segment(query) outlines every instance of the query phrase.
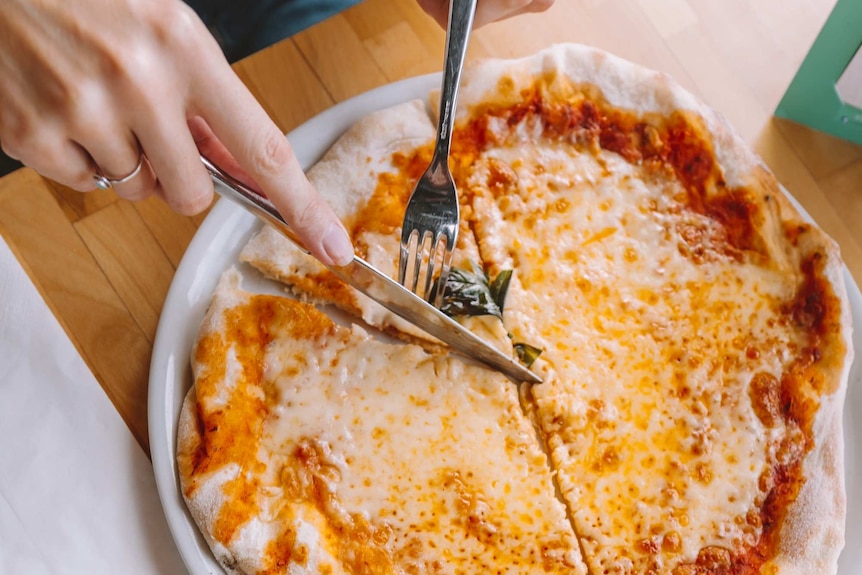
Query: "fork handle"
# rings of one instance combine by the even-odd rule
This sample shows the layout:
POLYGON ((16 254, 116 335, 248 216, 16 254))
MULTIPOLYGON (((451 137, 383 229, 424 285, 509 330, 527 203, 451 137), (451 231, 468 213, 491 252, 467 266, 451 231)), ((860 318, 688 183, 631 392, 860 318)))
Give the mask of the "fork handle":
POLYGON ((451 0, 446 38, 446 52, 444 62, 444 74, 441 92, 440 109, 437 132, 437 140, 435 148, 435 158, 444 160, 448 158, 456 108, 456 103, 460 80, 476 9, 477 0, 451 0))

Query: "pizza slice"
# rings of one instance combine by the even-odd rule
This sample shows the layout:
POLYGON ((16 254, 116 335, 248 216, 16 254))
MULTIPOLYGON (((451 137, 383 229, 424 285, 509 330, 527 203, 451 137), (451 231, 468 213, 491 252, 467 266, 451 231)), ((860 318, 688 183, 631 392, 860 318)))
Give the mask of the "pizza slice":
POLYGON ((515 268, 504 317, 508 331, 545 349, 537 365, 547 381, 528 390, 532 413, 544 435, 590 569, 595 573, 696 575, 710 573, 834 573, 843 538, 844 502, 841 411, 850 360, 849 315, 837 246, 817 228, 802 221, 767 170, 721 119, 667 78, 592 49, 561 45, 525 60, 489 62, 466 77, 461 99, 468 110, 455 137, 461 154, 474 159, 462 177, 473 203, 473 227, 486 268, 515 268))
POLYGON ((550 469, 531 426, 522 413, 512 384, 501 375, 441 354, 429 354, 416 345, 379 341, 360 328, 339 326, 311 305, 288 298, 242 292, 238 272, 231 270, 221 279, 192 355, 195 383, 183 406, 178 439, 178 462, 184 498, 217 558, 231 574, 346 573, 587 573, 563 505, 556 499, 550 469))

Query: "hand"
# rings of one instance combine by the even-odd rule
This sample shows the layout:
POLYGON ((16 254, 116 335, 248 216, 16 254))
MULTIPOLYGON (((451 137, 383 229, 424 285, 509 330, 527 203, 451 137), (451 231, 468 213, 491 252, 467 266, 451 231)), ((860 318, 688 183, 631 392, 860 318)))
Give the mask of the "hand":
POLYGON ((307 180, 287 140, 232 71, 213 38, 194 12, 178 0, 0 0, 0 145, 7 154, 24 162, 45 176, 80 191, 94 189, 96 172, 117 180, 130 173, 144 154, 142 171, 128 181, 114 186, 118 195, 134 201, 156 193, 181 214, 197 214, 211 203, 214 188, 199 158, 199 152, 270 198, 312 253, 327 263, 346 264, 354 254, 348 236, 338 218, 307 180))
MULTIPOLYGON (((474 29, 486 24, 525 13, 545 11, 552 6, 554 0, 479 0, 477 6, 474 22, 474 29)), ((447 27, 450 0, 417 0, 423 10, 435 19, 443 28, 447 27)))

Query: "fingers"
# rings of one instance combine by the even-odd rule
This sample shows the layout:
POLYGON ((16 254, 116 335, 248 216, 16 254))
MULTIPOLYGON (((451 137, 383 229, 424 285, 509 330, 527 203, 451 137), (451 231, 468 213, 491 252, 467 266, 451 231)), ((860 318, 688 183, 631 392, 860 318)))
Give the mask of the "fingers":
POLYGON ((419 6, 441 26, 445 29, 447 27, 449 0, 417 0, 419 6))
POLYGON ((475 29, 486 24, 506 19, 528 13, 533 13, 545 11, 553 5, 554 0, 480 0, 477 6, 474 24, 475 29))
MULTIPOLYGON (((142 158, 136 138, 131 132, 110 121, 90 122, 86 130, 77 130, 65 124, 51 121, 40 123, 19 118, 15 120, 14 129, 9 129, 8 117, 0 147, 8 156, 19 159, 44 176, 78 191, 86 192, 96 188, 95 175, 100 174, 112 180, 119 180, 135 171, 142 158)), ((113 188, 120 197, 135 201, 148 197, 158 188, 154 173, 144 157, 140 170, 127 182, 113 183, 113 188)))
POLYGON ((201 116, 195 116, 188 121, 190 131, 197 147, 201 154, 232 176, 248 187, 260 194, 266 196, 258 185, 239 164, 222 142, 216 137, 209 126, 201 116))
POLYGON ((149 112, 143 116, 148 121, 135 125, 135 130, 142 149, 152 170, 158 177, 158 185, 156 191, 174 211, 184 215, 194 215, 206 209, 212 201, 213 191, 212 183, 199 159, 199 153, 186 122, 184 110, 177 108, 149 112))
POLYGON ((13 90, 1 94, 4 106, 0 106, 0 147, 6 155, 21 161, 46 177, 79 191, 86 191, 93 188, 93 164, 87 152, 68 138, 61 123, 46 121, 40 118, 38 113, 22 103, 24 98, 13 90))
POLYGON ((37 134, 27 135, 26 140, 17 140, 6 135, 0 142, 0 146, 5 154, 23 162, 44 176, 78 191, 88 191, 94 188, 93 174, 94 168, 92 161, 86 151, 73 142, 46 130, 40 130, 37 134))
POLYGON ((253 180, 258 184, 303 242, 306 248, 326 264, 345 265, 353 258, 353 246, 343 225, 331 208, 308 181, 288 141, 225 62, 223 71, 215 75, 218 84, 203 93, 193 95, 200 106, 200 112, 213 132, 253 180))
MULTIPOLYGON (((120 197, 133 201, 143 200, 153 194, 156 189, 156 177, 145 158, 136 137, 127 129, 122 128, 118 123, 104 121, 91 128, 85 137, 81 138, 78 144, 87 151, 92 159, 94 173, 100 174, 111 180, 126 180, 112 182, 112 187, 120 197)), ((90 180, 92 190, 94 181, 91 173, 90 180)))
MULTIPOLYGON (((553 6, 554 0, 479 0, 477 5, 476 14, 474 18, 474 29, 489 23, 532 12, 541 12, 553 6)), ((418 0, 420 7, 433 18, 441 27, 446 28, 448 23, 449 0, 418 0)))

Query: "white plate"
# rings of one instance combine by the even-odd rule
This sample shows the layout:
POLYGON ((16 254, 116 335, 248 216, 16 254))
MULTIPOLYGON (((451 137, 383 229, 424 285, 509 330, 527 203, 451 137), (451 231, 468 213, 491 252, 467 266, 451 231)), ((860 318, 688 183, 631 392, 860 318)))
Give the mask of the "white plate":
MULTIPOLYGON (((155 340, 149 378, 148 413, 150 447, 156 482, 169 527, 182 557, 192 575, 224 575, 223 571, 213 557, 187 509, 181 495, 175 458, 177 424, 183 399, 192 382, 189 360, 192 345, 218 279, 223 271, 237 262, 238 252, 259 225, 253 216, 226 200, 220 200, 206 218, 190 244, 175 275, 163 308, 155 340)), ((379 88, 344 102, 311 119, 288 135, 303 167, 309 168, 351 124, 368 113, 415 98, 425 99, 439 84, 439 75, 429 75, 406 80, 379 88)), ((839 575, 853 575, 862 572, 862 437, 862 418, 854 418, 851 414, 862 413, 862 361, 857 361, 852 369, 844 414, 846 469, 848 503, 847 524, 847 545, 839 562, 839 575)), ((854 322, 860 328, 854 335, 854 347, 862 356, 862 295, 845 268, 854 322)), ((262 291, 276 291, 275 286, 249 270, 245 287, 262 291)))

